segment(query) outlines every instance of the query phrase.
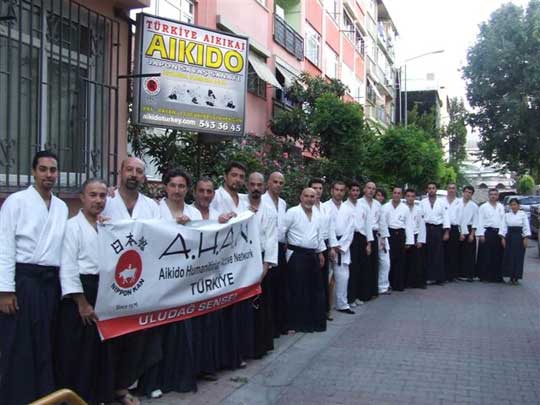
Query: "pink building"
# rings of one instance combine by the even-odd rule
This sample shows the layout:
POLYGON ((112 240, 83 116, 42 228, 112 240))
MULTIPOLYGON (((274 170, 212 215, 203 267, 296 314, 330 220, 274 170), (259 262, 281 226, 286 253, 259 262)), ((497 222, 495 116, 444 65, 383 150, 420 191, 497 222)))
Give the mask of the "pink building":
POLYGON ((60 167, 59 189, 61 198, 77 203, 79 186, 87 177, 101 177, 112 183, 116 182, 118 162, 126 156, 128 113, 128 81, 121 77, 130 73, 130 65, 132 37, 129 13, 130 9, 148 6, 150 0, 87 0, 83 1, 63 0, 16 0, 0 2, 0 202, 10 193, 26 187, 31 183, 31 158, 38 149, 51 149, 58 154, 60 167))
POLYGON ((301 72, 306 71, 314 75, 324 75, 330 78, 340 78, 349 88, 348 100, 362 102, 365 92, 364 37, 366 33, 364 25, 365 13, 363 1, 349 0, 305 0, 232 0, 226 1, 206 0, 197 2, 195 6, 195 24, 248 36, 250 41, 250 59, 247 104, 247 133, 263 134, 267 129, 268 122, 277 110, 287 108, 288 100, 284 97, 283 88, 287 87, 301 72))

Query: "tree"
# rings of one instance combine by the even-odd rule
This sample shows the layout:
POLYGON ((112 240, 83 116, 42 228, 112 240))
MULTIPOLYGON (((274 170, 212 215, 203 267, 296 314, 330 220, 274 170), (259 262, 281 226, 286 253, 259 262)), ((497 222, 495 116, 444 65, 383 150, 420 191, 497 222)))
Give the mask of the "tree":
POLYGON ((429 112, 422 113, 418 110, 418 106, 416 104, 412 110, 408 112, 408 125, 416 127, 424 131, 426 135, 433 139, 440 145, 442 145, 441 138, 441 130, 440 130, 436 112, 434 107, 431 108, 429 112))
POLYGON ((454 167, 458 167, 466 159, 466 152, 467 130, 466 125, 468 118, 468 113, 465 108, 463 100, 457 97, 453 97, 448 100, 448 106, 449 122, 444 130, 444 136, 448 138, 449 146, 449 163, 454 167))
POLYGON ((517 192, 522 195, 527 195, 532 194, 535 188, 535 183, 533 178, 529 175, 524 175, 519 178, 517 185, 517 192))
POLYGON ((414 126, 390 128, 374 142, 370 149, 370 157, 369 164, 374 180, 391 185, 407 185, 422 188, 430 181, 439 181, 442 175, 446 175, 440 146, 421 129, 414 126))
POLYGON ((462 73, 467 83, 467 96, 470 104, 475 110, 470 119, 471 124, 479 129, 482 157, 493 163, 498 163, 508 169, 522 173, 529 170, 538 180, 540 173, 540 67, 538 63, 540 59, 540 0, 531 0, 526 10, 511 3, 504 5, 492 14, 489 21, 481 25, 476 44, 468 50, 467 63, 462 73))
POLYGON ((345 102, 342 98, 345 93, 346 88, 341 81, 333 79, 329 81, 321 77, 313 77, 305 73, 287 90, 287 96, 295 105, 292 109, 280 113, 271 122, 270 126, 273 133, 285 139, 292 139, 296 144, 314 158, 305 160, 305 172, 319 176, 324 175, 330 180, 353 178, 365 174, 368 157, 368 148, 373 139, 373 134, 365 123, 362 109, 359 104, 345 102))

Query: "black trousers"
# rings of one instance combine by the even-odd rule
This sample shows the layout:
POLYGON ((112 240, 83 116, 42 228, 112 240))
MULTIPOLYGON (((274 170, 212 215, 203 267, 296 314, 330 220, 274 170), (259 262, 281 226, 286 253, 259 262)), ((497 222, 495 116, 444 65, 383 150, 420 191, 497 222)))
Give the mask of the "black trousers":
POLYGON ((426 244, 424 249, 425 251, 425 263, 427 279, 429 281, 433 281, 441 283, 447 280, 444 264, 444 259, 443 236, 444 231, 441 225, 426 224, 426 244))
POLYGON ((392 290, 399 291, 404 291, 406 284, 405 261, 405 229, 389 229, 390 236, 389 240, 390 248, 390 266, 389 279, 392 290))
POLYGON ((502 281, 502 270, 503 250, 500 237, 498 234, 499 230, 496 228, 486 228, 484 236, 485 238, 485 242, 479 244, 478 261, 478 275, 482 281, 495 282, 502 281))
POLYGON ((369 286, 370 284, 371 297, 377 297, 379 294, 378 282, 379 276, 379 259, 378 255, 379 247, 379 240, 378 236, 374 230, 374 239, 371 243, 371 254, 367 259, 369 263, 369 275, 370 279, 369 286))
POLYGON ((369 277, 365 276, 369 274, 367 270, 367 257, 366 252, 367 240, 365 236, 358 232, 355 232, 350 248, 351 262, 349 267, 350 273, 348 284, 348 302, 353 303, 356 299, 363 300, 371 298, 369 286, 369 277))
POLYGON ((287 269, 289 280, 289 292, 290 314, 289 329, 302 332, 320 332, 326 330, 326 303, 324 299, 322 273, 317 253, 300 250, 294 250, 287 264, 287 269))
POLYGON ((283 334, 287 333, 289 306, 288 300, 289 298, 286 256, 286 245, 283 243, 279 243, 278 252, 278 266, 269 270, 268 274, 271 292, 271 305, 273 309, 273 336, 278 337, 283 334))
POLYGON ((465 240, 460 242, 460 271, 459 276, 465 278, 471 279, 477 276, 476 265, 477 243, 476 237, 471 241, 469 240, 470 232, 472 231, 472 227, 469 224, 469 234, 465 236, 465 240))
MULTIPOLYGON (((56 374, 58 387, 71 389, 89 403, 111 402, 115 396, 115 382, 116 378, 114 358, 114 352, 110 341, 101 341, 96 325, 84 325, 79 314, 78 305, 71 297, 67 297, 62 300, 60 307, 60 315, 58 323, 57 354, 56 374)), ((95 306, 99 281, 99 275, 81 275, 80 277, 86 299, 90 305, 95 306)))
POLYGON ((458 277, 460 273, 460 247, 461 243, 459 239, 460 235, 459 226, 453 224, 450 229, 449 236, 448 240, 444 242, 445 263, 445 267, 446 275, 448 281, 452 281, 458 277))
POLYGON ((31 264, 17 263, 15 273, 16 295, 19 309, 14 315, 0 314, 0 403, 7 405, 17 405, 29 403, 54 391, 56 387, 54 376, 53 363, 55 357, 53 351, 60 299, 60 287, 58 275, 58 268, 31 264))
POLYGON ((406 281, 406 286, 410 288, 425 288, 426 284, 426 278, 424 262, 424 253, 423 251, 424 247, 417 247, 416 244, 418 239, 418 235, 415 235, 415 244, 407 248, 405 252, 406 281))

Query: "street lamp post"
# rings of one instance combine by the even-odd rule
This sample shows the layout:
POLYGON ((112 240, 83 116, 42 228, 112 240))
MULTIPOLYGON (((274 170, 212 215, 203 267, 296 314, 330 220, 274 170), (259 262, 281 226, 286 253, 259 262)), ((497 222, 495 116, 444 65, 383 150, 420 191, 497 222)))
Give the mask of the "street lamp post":
MULTIPOLYGON (((407 128, 408 123, 407 92, 407 63, 413 60, 421 58, 429 55, 436 54, 444 53, 444 49, 437 50, 428 52, 406 59, 405 60, 403 65, 404 73, 404 108, 404 124, 407 128)), ((401 94, 400 99, 401 101, 401 94)))

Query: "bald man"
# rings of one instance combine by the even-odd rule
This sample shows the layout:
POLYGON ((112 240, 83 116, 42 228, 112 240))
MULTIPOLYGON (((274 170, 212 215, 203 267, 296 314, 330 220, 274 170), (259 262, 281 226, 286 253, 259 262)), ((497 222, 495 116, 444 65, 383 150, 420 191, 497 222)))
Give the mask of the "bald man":
POLYGON ((287 239, 287 270, 289 286, 289 333, 297 331, 306 332, 322 331, 326 330, 326 304, 324 296, 322 270, 324 263, 324 257, 322 253, 327 249, 322 234, 320 215, 315 214, 313 209, 316 199, 316 192, 311 188, 307 188, 302 191, 299 205, 288 210, 282 224, 282 232, 287 239))
POLYGON ((262 196, 265 188, 264 177, 261 173, 255 172, 248 177, 247 187, 248 193, 248 200, 250 208, 254 213, 259 227, 259 236, 262 255, 263 267, 263 274, 261 282, 262 293, 253 299, 251 308, 254 316, 254 348, 253 357, 258 359, 274 348, 273 341, 273 328, 272 287, 269 281, 269 274, 274 271, 278 261, 277 213, 272 208, 262 203, 262 196))
POLYGON ((287 204, 285 200, 280 197, 285 184, 285 179, 282 173, 278 172, 273 172, 269 177, 267 183, 267 190, 262 196, 262 202, 276 212, 277 216, 278 232, 278 264, 268 276, 272 292, 272 297, 273 319, 274 323, 273 332, 274 337, 278 337, 283 334, 287 334, 287 316, 289 307, 287 299, 289 295, 288 290, 285 252, 286 254, 286 238, 281 233, 281 225, 287 212, 287 204))
MULTIPOLYGON (((139 189, 146 179, 144 161, 134 157, 128 157, 122 161, 120 172, 120 182, 114 196, 108 198, 102 215, 112 221, 131 219, 160 219, 160 210, 158 204, 152 199, 140 193, 139 189)), ((160 340, 157 329, 133 333, 113 339, 114 350, 117 355, 117 364, 116 387, 129 387, 160 360, 160 355, 158 355, 160 340)), ((126 389, 119 396, 123 402, 129 400, 129 394, 126 389)), ((158 391, 159 386, 154 389, 158 391)), ((157 384, 148 384, 153 386, 157 384)))

